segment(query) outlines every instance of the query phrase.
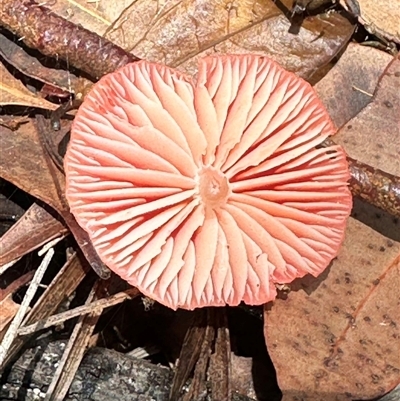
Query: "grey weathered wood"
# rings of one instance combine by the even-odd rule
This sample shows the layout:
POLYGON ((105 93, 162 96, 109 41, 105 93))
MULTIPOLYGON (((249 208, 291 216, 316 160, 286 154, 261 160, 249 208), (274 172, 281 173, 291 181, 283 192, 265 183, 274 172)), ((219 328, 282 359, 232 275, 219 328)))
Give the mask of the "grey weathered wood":
MULTIPOLYGON (((114 400, 123 401, 163 401, 167 399, 172 378, 172 372, 167 368, 154 365, 144 360, 129 357, 112 350, 100 348, 93 348, 87 352, 79 368, 65 401, 110 401, 114 400)), ((42 398, 52 378, 62 354, 66 342, 60 341, 46 343, 42 341, 40 345, 26 351, 14 364, 9 374, 4 373, 2 380, 3 384, 0 388, 0 400, 16 400, 36 401, 42 398)))
MULTIPOLYGON (((152 364, 148 361, 127 356, 112 350, 101 348, 93 348, 87 352, 79 368, 68 395, 65 401, 167 401, 172 381, 172 371, 165 367, 152 364)), ((25 351, 13 365, 10 372, 6 373, 1 377, 0 388, 0 401, 37 401, 43 398, 63 352, 65 345, 64 341, 49 342, 46 337, 34 347, 25 351)), ((400 401, 400 384, 395 390, 378 401, 400 401)), ((234 394, 231 401, 251 401, 248 397, 234 394)))
MULTIPOLYGON (((130 357, 112 350, 101 348, 93 348, 87 352, 79 368, 65 401, 167 401, 172 381, 172 371, 166 367, 155 365, 145 360, 130 357)), ((43 398, 52 378, 62 354, 66 343, 62 341, 50 342, 45 338, 34 347, 25 351, 13 365, 10 372, 6 373, 1 377, 0 392, 0 400, 15 401, 37 401, 43 398)), ((232 401, 251 401, 249 398, 235 394, 232 401)))

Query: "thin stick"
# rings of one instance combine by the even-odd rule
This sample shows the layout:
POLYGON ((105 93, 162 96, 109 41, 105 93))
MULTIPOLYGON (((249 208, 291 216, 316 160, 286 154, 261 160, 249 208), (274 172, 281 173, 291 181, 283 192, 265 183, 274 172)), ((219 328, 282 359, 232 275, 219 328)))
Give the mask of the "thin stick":
POLYGON ((42 256, 51 248, 52 248, 62 240, 65 238, 68 233, 65 233, 60 236, 45 244, 43 246, 38 252, 38 256, 42 256))
MULTIPOLYGON (((74 292, 79 284, 84 278, 89 268, 82 266, 81 261, 75 253, 69 257, 69 258, 57 274, 29 312, 25 317, 22 323, 24 326, 32 324, 41 319, 43 319, 55 313, 60 304, 74 292)), ((3 367, 8 365, 18 353, 26 342, 26 337, 18 336, 14 341, 7 354, 6 360, 3 362, 3 367)), ((2 373, 2 369, 0 369, 0 377, 2 373)))
POLYGON ((47 253, 43 259, 42 262, 36 272, 28 289, 17 313, 16 314, 7 331, 0 346, 0 369, 7 355, 7 353, 17 335, 17 331, 23 320, 25 315, 28 311, 31 302, 34 296, 46 270, 54 254, 54 250, 52 247, 47 253))
POLYGON ((8 263, 4 264, 5 265, 0 266, 0 275, 1 275, 7 270, 11 267, 21 259, 21 257, 18 258, 13 260, 8 263))
POLYGON ((131 288, 125 291, 120 292, 109 297, 100 299, 93 302, 52 316, 46 319, 43 319, 35 323, 28 326, 19 328, 18 335, 26 335, 64 322, 75 317, 91 313, 100 314, 103 309, 113 306, 135 297, 141 293, 135 288, 131 288))
POLYGON ((357 91, 362 93, 370 97, 373 97, 373 94, 366 91, 362 89, 357 87, 354 85, 352 85, 352 88, 357 91))
MULTIPOLYGON (((65 350, 60 360, 52 381, 48 388, 44 401, 55 401, 64 399, 72 382, 76 372, 85 353, 90 339, 98 319, 99 315, 94 312, 88 315, 80 317, 71 335, 65 350)), ((100 286, 98 280, 97 282, 86 300, 86 304, 90 304, 95 298, 100 286)))

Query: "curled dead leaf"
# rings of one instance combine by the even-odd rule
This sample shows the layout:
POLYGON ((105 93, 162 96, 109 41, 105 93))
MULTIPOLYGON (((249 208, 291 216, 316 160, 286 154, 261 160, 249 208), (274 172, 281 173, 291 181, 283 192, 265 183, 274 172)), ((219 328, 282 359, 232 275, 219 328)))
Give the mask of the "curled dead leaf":
MULTIPOLYGON (((58 211, 63 210, 63 205, 59 198, 57 190, 52 176, 47 165, 37 131, 31 118, 28 122, 22 125, 15 131, 0 126, 0 147, 2 150, 2 155, 0 165, 0 177, 12 183, 19 188, 43 201, 58 211)), ((63 185, 64 181, 64 176, 59 172, 59 178, 60 192, 64 191, 63 185)))
POLYGON ((6 232, 0 239, 0 267, 12 261, 20 258, 26 254, 38 248, 44 244, 59 236, 64 236, 67 232, 67 228, 58 220, 42 207, 35 202, 24 214, 13 227, 6 232))
POLYGON ((57 105, 53 104, 46 100, 37 96, 26 88, 21 82, 8 72, 4 65, 0 63, 0 74, 1 78, 0 85, 0 106, 11 105, 16 105, 54 110, 57 108, 57 105))

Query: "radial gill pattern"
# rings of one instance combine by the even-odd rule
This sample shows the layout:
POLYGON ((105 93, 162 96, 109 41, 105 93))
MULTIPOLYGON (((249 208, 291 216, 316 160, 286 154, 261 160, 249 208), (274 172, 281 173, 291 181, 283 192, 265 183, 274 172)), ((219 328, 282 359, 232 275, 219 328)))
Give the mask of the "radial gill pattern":
POLYGON ((74 121, 65 163, 68 203, 78 222, 89 234, 100 257, 109 268, 150 297, 169 307, 190 309, 206 306, 236 305, 243 301, 249 304, 262 304, 276 298, 275 284, 289 282, 308 273, 317 277, 337 254, 351 207, 351 198, 347 185, 349 174, 345 155, 340 147, 318 148, 319 144, 335 131, 326 111, 308 84, 266 57, 243 55, 206 57, 200 61, 197 82, 168 67, 143 61, 126 66, 100 80, 86 98, 74 121))

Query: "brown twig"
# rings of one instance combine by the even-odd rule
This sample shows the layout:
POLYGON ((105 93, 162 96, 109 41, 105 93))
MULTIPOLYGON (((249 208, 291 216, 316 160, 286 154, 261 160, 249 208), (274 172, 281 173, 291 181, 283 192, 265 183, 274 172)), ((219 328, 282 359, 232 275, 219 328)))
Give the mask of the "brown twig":
MULTIPOLYGON (((373 205, 396 217, 400 217, 400 177, 395 176, 378 169, 347 156, 351 176, 350 181, 350 189, 353 195, 361 198, 373 205)), ((327 147, 335 144, 333 140, 328 137, 321 146, 327 147)))
POLYGON ((351 176, 350 183, 350 187, 352 194, 365 200, 369 203, 387 212, 396 217, 400 217, 400 177, 398 177, 367 165, 349 157, 348 158, 351 176))
POLYGON ((23 326, 18 329, 18 335, 27 335, 49 327, 57 325, 76 317, 91 313, 100 314, 105 309, 123 302, 134 298, 140 294, 139 289, 133 287, 126 290, 110 296, 106 298, 101 298, 88 304, 71 309, 38 321, 37 322, 27 326, 23 326))
POLYGON ((96 79, 130 62, 138 61, 139 59, 106 39, 55 14, 45 7, 32 0, 1 0, 0 5, 0 24, 20 38, 28 46, 38 50, 45 55, 51 57, 55 56, 66 61, 72 66, 83 71, 96 79))
MULTIPOLYGON (((94 312, 80 317, 72 332, 63 355, 60 360, 52 381, 48 388, 44 401, 53 401, 62 400, 65 398, 86 350, 101 312, 94 312)), ((98 298, 102 291, 102 285, 100 281, 97 281, 91 291, 86 301, 86 306, 98 298)))

